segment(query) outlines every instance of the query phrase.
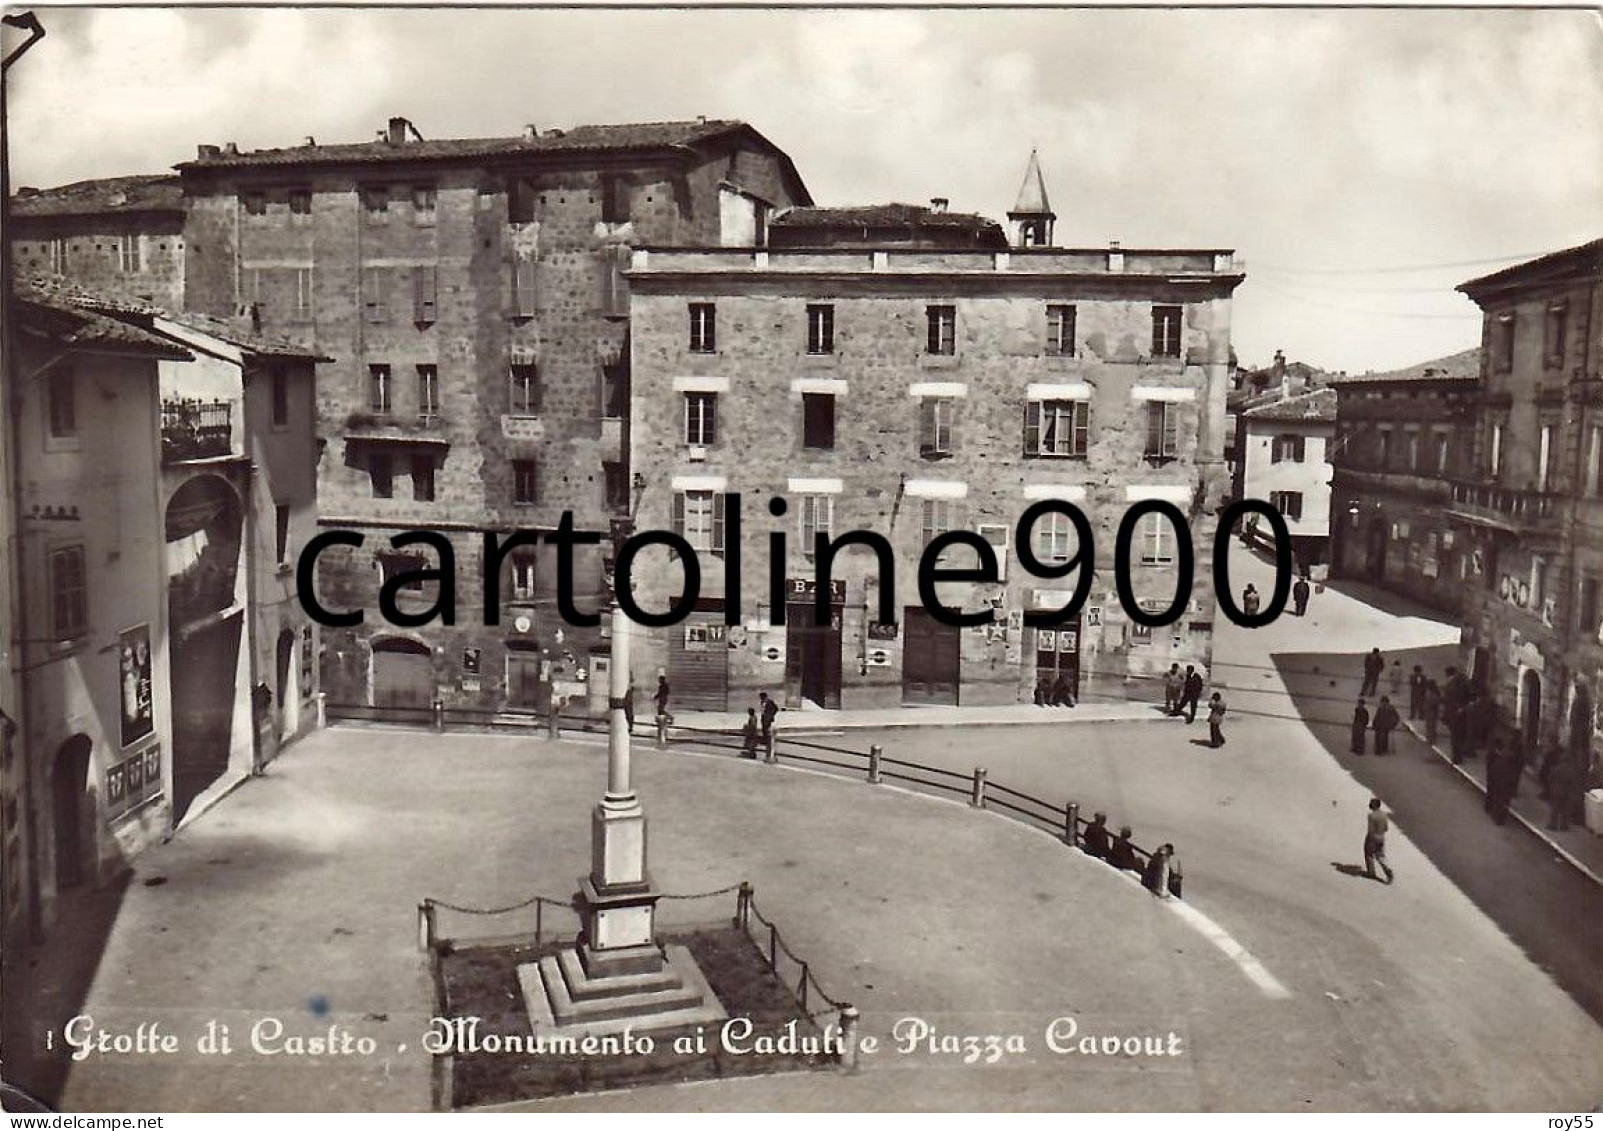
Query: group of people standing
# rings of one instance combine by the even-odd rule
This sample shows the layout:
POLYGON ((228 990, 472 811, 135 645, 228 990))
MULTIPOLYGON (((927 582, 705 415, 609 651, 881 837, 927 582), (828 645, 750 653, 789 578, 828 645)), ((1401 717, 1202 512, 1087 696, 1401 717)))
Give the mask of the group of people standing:
POLYGON ((1144 887, 1160 898, 1182 898, 1183 874, 1179 860, 1171 843, 1160 845, 1143 865, 1131 840, 1132 830, 1130 826, 1122 826, 1116 836, 1110 834, 1105 813, 1097 812, 1081 834, 1079 845, 1082 851, 1121 870, 1140 873, 1144 887))
MULTIPOLYGON (((1205 684, 1203 676, 1189 663, 1183 674, 1176 662, 1164 676, 1165 712, 1171 717, 1185 716, 1188 725, 1194 723, 1205 684)), ((1206 718, 1210 729, 1210 746, 1217 748, 1225 744, 1222 724, 1227 712, 1227 706, 1220 692, 1214 691, 1209 699, 1206 718)))

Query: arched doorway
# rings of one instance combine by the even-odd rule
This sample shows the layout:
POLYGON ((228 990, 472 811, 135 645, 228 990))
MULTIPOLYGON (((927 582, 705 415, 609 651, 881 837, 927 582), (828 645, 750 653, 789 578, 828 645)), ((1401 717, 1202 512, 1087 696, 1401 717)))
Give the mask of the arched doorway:
POLYGON ((1583 758, 1582 765, 1590 765, 1590 743, 1594 725, 1593 718, 1593 710, 1590 693, 1584 684, 1576 683, 1574 690, 1574 695, 1571 707, 1569 726, 1569 748, 1579 757, 1583 758))
POLYGON ((374 707, 410 710, 431 708, 436 692, 432 653, 426 644, 403 637, 380 637, 372 642, 372 669, 371 684, 374 707))
POLYGON ((1527 750, 1535 750, 1539 741, 1541 718, 1541 680, 1537 672, 1527 668, 1522 675, 1520 689, 1521 727, 1521 735, 1527 750))
POLYGON ((295 734, 299 726, 300 695, 296 675, 297 634, 291 629, 284 629, 280 634, 277 642, 276 663, 276 701, 279 707, 279 738, 288 738, 295 734))
POLYGON ((93 844, 93 822, 84 820, 90 807, 88 787, 89 760, 92 748, 91 740, 83 734, 77 734, 66 740, 58 750, 54 761, 51 778, 52 812, 55 842, 55 869, 57 890, 64 890, 81 885, 88 870, 89 850, 93 844))

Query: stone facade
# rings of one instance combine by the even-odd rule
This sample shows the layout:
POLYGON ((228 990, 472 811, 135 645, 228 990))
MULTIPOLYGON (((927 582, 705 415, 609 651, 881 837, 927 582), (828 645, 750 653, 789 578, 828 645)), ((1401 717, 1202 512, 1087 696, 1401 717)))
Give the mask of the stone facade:
MULTIPOLYGON (((688 623, 650 631, 636 667, 643 688, 664 671, 682 704, 719 708, 752 704, 761 689, 786 702, 851 708, 914 702, 1000 703, 1031 700, 1040 662, 1071 675, 1080 697, 1161 697, 1148 680, 1175 662, 1208 665, 1215 612, 1209 574, 1217 506, 1228 486, 1222 470, 1224 403, 1229 374, 1230 293, 1241 278, 1228 251, 990 250, 835 246, 751 251, 638 250, 632 271, 632 468, 646 483, 635 500, 636 531, 684 530, 694 544, 724 537, 723 551, 699 553, 702 603, 688 623), (1172 501, 1189 519, 1198 569, 1177 624, 1144 632, 1120 609, 1113 578, 1115 535, 1127 507, 1147 497, 1172 501), (1095 537, 1095 574, 1081 620, 1051 634, 1021 627, 1025 609, 1062 607, 1073 583, 1029 576, 1016 556, 1016 522, 1024 508, 1044 497, 1069 500, 1085 510, 1095 537), (937 590, 951 607, 997 609, 993 626, 942 630, 918 614, 917 562, 929 535, 943 528, 979 532, 998 545, 1006 577, 998 583, 943 583, 937 590), (820 624, 791 604, 784 628, 775 624, 778 604, 811 602, 809 537, 822 514, 834 536, 859 529, 884 535, 895 550, 895 628, 879 624, 880 578, 872 551, 850 548, 835 558, 832 623, 820 624), (725 628, 725 580, 736 545, 730 497, 741 495, 739 624, 725 628), (1170 416, 1166 454, 1145 456, 1154 405, 1170 416), (692 305, 714 310, 715 341, 694 340, 692 305), (783 533, 787 548, 775 572, 788 596, 770 592, 770 537, 783 533), (1154 356, 1154 317, 1174 318, 1163 356, 1154 356), (715 421, 710 438, 690 419, 711 396, 715 421), (1057 439, 1030 402, 1065 413, 1057 439), (706 526, 706 499, 724 512, 716 536, 706 526), (1073 306, 1069 328, 1048 309, 1073 306), (769 499, 785 500, 784 517, 770 515, 769 499), (819 340, 826 307, 832 341, 819 340)), ((651 546, 635 562, 634 589, 643 607, 660 612, 681 589, 681 565, 651 546)), ((1131 572, 1135 598, 1162 609, 1176 593, 1174 564, 1138 564, 1144 540, 1136 537, 1131 572)), ((973 551, 950 550, 952 565, 970 565, 973 551)), ((1152 555, 1172 558, 1172 537, 1152 555)))
POLYGON ((123 177, 77 183, 47 190, 21 188, 12 198, 10 245, 15 269, 22 274, 54 274, 73 279, 101 293, 152 303, 173 311, 183 308, 184 269, 184 214, 178 177, 171 175, 123 177))

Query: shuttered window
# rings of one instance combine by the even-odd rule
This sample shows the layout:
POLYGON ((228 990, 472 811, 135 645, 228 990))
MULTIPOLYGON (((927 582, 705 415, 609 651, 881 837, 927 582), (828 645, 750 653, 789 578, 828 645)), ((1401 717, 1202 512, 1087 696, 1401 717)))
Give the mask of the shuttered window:
POLYGON ((1085 458, 1088 451, 1090 406, 1088 400, 1068 401, 1032 401, 1027 404, 1024 447, 1026 457, 1085 458))
POLYGON ((699 552, 721 553, 724 549, 724 496, 720 493, 709 491, 676 492, 673 496, 672 509, 673 530, 687 541, 692 548, 699 552))

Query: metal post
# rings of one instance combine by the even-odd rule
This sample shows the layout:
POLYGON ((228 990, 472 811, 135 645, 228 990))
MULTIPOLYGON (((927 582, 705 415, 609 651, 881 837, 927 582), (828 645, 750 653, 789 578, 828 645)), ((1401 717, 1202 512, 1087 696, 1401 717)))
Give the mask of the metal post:
POLYGON ((735 925, 744 929, 749 923, 749 908, 752 895, 752 886, 749 881, 741 881, 737 896, 737 905, 735 921, 735 925))
POLYGON ((765 740, 765 761, 769 763, 777 763, 778 759, 777 757, 776 736, 773 731, 770 731, 765 740))
POLYGON ((559 715, 559 707, 557 701, 553 697, 548 713, 547 723, 548 737, 554 740, 560 738, 559 715))
POLYGON ((881 762, 883 755, 883 749, 881 745, 871 745, 869 756, 868 781, 872 784, 879 784, 881 780, 881 762))
POLYGON ((799 988, 799 998, 801 1007, 804 1014, 807 1010, 808 996, 808 984, 810 976, 808 964, 804 962, 802 964, 799 988))
POLYGON ((842 1065, 845 1070, 855 1072, 858 1066, 858 1042, 857 1033, 859 1021, 859 1012, 856 1007, 849 1003, 844 1003, 839 1012, 839 1023, 841 1034, 842 1056, 842 1065))
POLYGON ((428 900, 418 904, 418 939, 420 951, 426 953, 431 950, 434 939, 434 907, 428 900))
POLYGON ((655 719, 656 725, 656 741, 659 746, 666 746, 668 741, 668 726, 666 713, 658 711, 655 719))
POLYGON ((987 769, 982 767, 976 767, 974 771, 971 798, 971 806, 978 808, 984 808, 986 799, 987 769))
POLYGON ((543 908, 544 900, 537 897, 535 901, 535 939, 536 947, 540 946, 543 938, 543 908))
POLYGON ((444 705, 442 699, 437 698, 432 702, 433 718, 433 723, 435 731, 443 731, 444 727, 443 715, 444 705))
POLYGON ((775 925, 771 923, 769 925, 769 949, 768 959, 770 968, 777 973, 777 929, 775 925))
POLYGON ((1065 815, 1063 835, 1064 842, 1072 847, 1078 845, 1078 817, 1079 807, 1077 802, 1070 801, 1065 807, 1065 815))

